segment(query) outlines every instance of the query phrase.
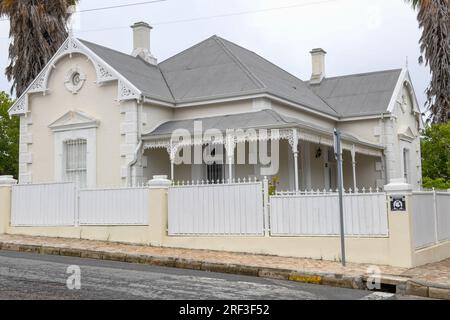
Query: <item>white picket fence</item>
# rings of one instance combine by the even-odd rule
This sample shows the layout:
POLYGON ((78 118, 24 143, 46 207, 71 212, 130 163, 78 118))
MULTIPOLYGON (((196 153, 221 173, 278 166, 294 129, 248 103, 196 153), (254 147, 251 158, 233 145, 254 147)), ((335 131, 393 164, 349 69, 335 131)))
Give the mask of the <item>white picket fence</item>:
POLYGON ((120 188, 116 189, 103 189, 79 190, 79 221, 80 225, 149 225, 149 201, 147 188, 120 188))
POLYGON ((415 248, 421 248, 436 244, 442 241, 450 239, 450 192, 424 191, 413 192, 412 199, 413 236, 415 248))
POLYGON ((73 226, 76 222, 76 193, 75 184, 71 183, 60 183, 56 184, 21 185, 16 185, 12 186, 11 225, 16 226, 73 226))
POLYGON ((213 235, 264 235, 263 195, 262 182, 251 182, 249 183, 203 184, 170 187, 168 195, 168 217, 169 235, 196 235, 200 236, 213 235))
MULTIPOLYGON (((270 197, 270 217, 271 235, 278 236, 336 236, 340 234, 339 198, 337 193, 319 192, 303 192, 299 193, 281 194, 270 197)), ((344 202, 344 230, 346 235, 351 236, 365 236, 369 237, 388 236, 388 219, 385 193, 379 192, 370 192, 368 193, 346 193, 343 198, 344 202)))
POLYGON ((75 183, 54 183, 50 184, 17 185, 12 187, 12 203, 11 226, 66 226, 89 225, 149 225, 149 200, 147 188, 126 188, 82 190, 77 190, 75 183))

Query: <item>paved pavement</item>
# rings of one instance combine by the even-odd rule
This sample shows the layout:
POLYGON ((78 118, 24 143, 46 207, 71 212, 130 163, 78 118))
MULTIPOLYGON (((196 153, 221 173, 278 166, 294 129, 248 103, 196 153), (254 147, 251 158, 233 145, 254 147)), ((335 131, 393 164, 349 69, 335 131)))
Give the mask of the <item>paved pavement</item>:
POLYGON ((160 267, 118 262, 58 256, 50 256, 37 254, 0 251, 0 299, 37 299, 41 300, 52 299, 191 299, 199 300, 208 299, 246 299, 250 300, 279 299, 287 300, 360 299, 364 300, 373 299, 378 300, 404 298, 388 294, 374 294, 368 291, 364 291, 301 283, 282 280, 265 279, 255 277, 223 274, 200 271, 160 267), (69 285, 76 286, 77 282, 75 277, 78 266, 79 266, 81 290, 68 290, 67 281, 70 276, 69 285))
MULTIPOLYGON (((140 264, 145 268, 152 266, 176 267, 182 269, 214 272, 259 277, 267 279, 290 280, 297 282, 327 285, 334 287, 361 289, 366 289, 366 281, 374 280, 372 272, 376 270, 380 272, 378 276, 384 290, 410 295, 450 300, 450 259, 420 267, 410 269, 379 265, 372 265, 356 263, 348 263, 344 269, 338 261, 317 260, 302 258, 285 257, 218 251, 154 247, 89 240, 9 235, 2 234, 0 238, 0 249, 12 252, 21 252, 97 259, 107 261, 117 261, 140 264)), ((180 272, 184 274, 192 274, 185 270, 180 272)), ((217 275, 221 280, 225 277, 217 275)), ((271 281, 261 279, 257 281, 271 281)), ((380 298, 375 295, 371 297, 380 298)))

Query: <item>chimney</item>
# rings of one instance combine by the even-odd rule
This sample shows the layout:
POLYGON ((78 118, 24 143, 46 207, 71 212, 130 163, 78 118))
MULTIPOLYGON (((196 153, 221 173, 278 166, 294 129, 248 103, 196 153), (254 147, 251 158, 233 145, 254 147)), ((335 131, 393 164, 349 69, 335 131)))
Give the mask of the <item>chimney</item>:
POLYGON ((150 47, 150 34, 152 27, 148 23, 144 22, 138 22, 131 26, 133 30, 133 50, 132 55, 135 57, 139 56, 140 57, 147 62, 153 65, 157 65, 157 59, 151 54, 150 47))
POLYGON ((321 48, 318 48, 314 49, 310 52, 312 57, 312 74, 310 82, 310 84, 320 84, 323 79, 325 76, 325 59, 326 51, 325 51, 321 48))

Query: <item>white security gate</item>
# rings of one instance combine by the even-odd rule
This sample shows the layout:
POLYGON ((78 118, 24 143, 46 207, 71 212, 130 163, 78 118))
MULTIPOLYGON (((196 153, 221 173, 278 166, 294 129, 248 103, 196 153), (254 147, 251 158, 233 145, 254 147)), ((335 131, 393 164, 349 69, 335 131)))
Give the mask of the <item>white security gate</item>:
POLYGON ((169 235, 264 235, 263 197, 262 182, 252 182, 250 183, 241 183, 176 186, 169 188, 168 202, 169 212, 168 220, 169 222, 169 235))
MULTIPOLYGON (((270 197, 270 217, 271 235, 288 236, 335 236, 340 234, 339 196, 335 193, 303 193, 301 194, 289 194, 273 196, 270 197)), ((344 195, 344 226, 345 234, 349 236, 388 236, 388 222, 385 193, 377 193, 356 193, 344 195)))
POLYGON ((52 184, 20 185, 12 186, 12 201, 11 226, 73 226, 76 222, 76 193, 75 184, 71 183, 54 183, 52 184))
POLYGON ((421 248, 431 245, 450 239, 450 192, 422 191, 413 192, 412 199, 413 236, 415 248, 421 248))
POLYGON ((117 189, 105 189, 79 190, 79 219, 80 225, 149 225, 149 201, 147 188, 121 188, 117 189))

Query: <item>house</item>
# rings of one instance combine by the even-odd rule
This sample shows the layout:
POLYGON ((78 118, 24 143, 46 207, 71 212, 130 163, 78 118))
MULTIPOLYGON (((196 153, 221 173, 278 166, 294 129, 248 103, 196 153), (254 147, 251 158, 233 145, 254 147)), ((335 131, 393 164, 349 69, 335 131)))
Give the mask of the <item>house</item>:
POLYGON ((70 36, 34 81, 10 109, 10 116, 20 116, 20 165, 19 184, 67 181, 76 181, 83 187, 99 187, 144 183, 156 175, 169 175, 172 180, 216 182, 228 179, 260 179, 264 175, 278 177, 280 190, 311 189, 328 189, 336 187, 336 163, 333 150, 333 134, 335 127, 342 132, 344 187, 354 189, 382 187, 391 179, 404 178, 417 189, 421 184, 421 160, 419 132, 423 127, 420 111, 407 68, 327 78, 325 71, 325 50, 312 49, 312 75, 310 81, 303 81, 251 51, 217 36, 213 36, 160 63, 150 52, 150 25, 141 21, 133 25, 134 50, 130 55, 70 36), (267 174, 262 169, 272 164, 261 162, 261 146, 253 147, 257 141, 266 142, 273 162, 273 146, 278 145, 277 171, 267 174), (194 149, 213 158, 207 161, 179 162, 181 158, 192 160, 195 156, 194 149), (174 140, 173 133, 181 130, 193 134, 193 139, 174 140), (222 139, 212 141, 205 138, 206 131, 224 134, 222 139), (197 138, 195 128, 201 126, 201 135, 197 138), (230 134, 233 129, 243 134, 230 134), (189 148, 193 150, 192 155, 186 155, 189 148))

